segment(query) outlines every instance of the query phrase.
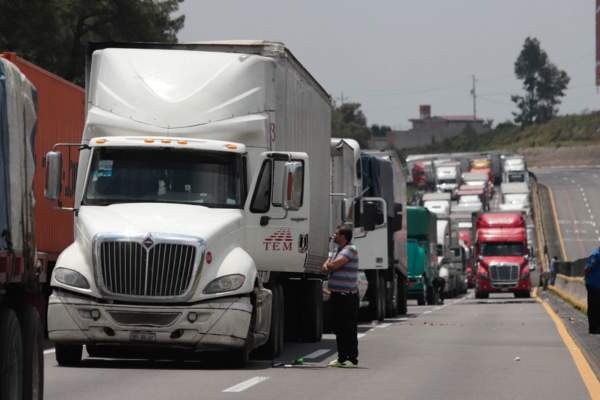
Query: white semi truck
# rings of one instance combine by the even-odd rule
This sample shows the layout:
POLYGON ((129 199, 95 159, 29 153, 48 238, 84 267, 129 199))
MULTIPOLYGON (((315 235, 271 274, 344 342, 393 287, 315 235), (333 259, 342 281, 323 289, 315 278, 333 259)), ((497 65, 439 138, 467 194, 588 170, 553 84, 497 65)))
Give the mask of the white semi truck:
MULTIPOLYGON (((285 336, 318 342, 322 332, 322 277, 319 269, 327 256, 330 215, 329 181, 331 110, 329 95, 282 43, 249 41, 190 44, 96 44, 91 47, 86 74, 87 115, 80 150, 74 207, 75 241, 59 257, 51 282, 53 290, 48 311, 49 338, 55 342, 58 365, 76 365, 82 358, 82 344, 91 355, 101 355, 104 350, 139 346, 229 351, 233 362, 244 365, 250 352, 258 347, 271 357, 281 353, 285 336)), ((46 197, 61 200, 61 146, 47 154, 48 175, 46 197)))
POLYGON ((331 142, 331 193, 332 201, 331 226, 332 232, 339 220, 353 227, 353 243, 357 246, 359 254, 359 269, 368 283, 366 295, 361 297, 361 305, 368 309, 369 317, 378 320, 406 312, 406 227, 402 226, 403 214, 402 210, 406 201, 406 177, 396 156, 387 152, 372 152, 361 150, 360 145, 355 140, 333 138, 331 142))

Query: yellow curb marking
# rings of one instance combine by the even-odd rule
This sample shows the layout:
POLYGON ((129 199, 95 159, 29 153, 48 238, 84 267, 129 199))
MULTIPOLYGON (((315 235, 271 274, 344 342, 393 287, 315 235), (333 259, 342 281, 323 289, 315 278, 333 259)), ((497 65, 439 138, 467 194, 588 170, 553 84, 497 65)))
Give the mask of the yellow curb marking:
POLYGON ((588 362, 582 352, 568 332, 564 324, 560 318, 548 304, 536 296, 536 300, 542 305, 555 324, 557 330, 574 361, 581 377, 589 393, 592 400, 600 400, 600 383, 588 362))

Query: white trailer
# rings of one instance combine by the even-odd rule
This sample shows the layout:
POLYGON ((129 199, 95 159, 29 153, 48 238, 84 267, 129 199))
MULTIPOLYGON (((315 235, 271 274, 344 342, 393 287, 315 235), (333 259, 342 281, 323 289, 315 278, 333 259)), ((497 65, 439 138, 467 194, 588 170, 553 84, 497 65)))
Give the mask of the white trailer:
MULTIPOLYGON (((96 44, 91 47, 86 76, 87 114, 80 150, 75 206, 75 242, 60 255, 54 273, 48 315, 49 338, 56 343, 56 357, 60 365, 77 365, 84 344, 92 356, 114 346, 177 347, 192 350, 229 350, 233 362, 244 365, 250 351, 259 346, 271 358, 281 352, 285 335, 318 342, 322 332, 322 277, 319 269, 328 255, 331 109, 329 95, 281 42, 249 41, 190 44, 96 44)), ((49 153, 47 198, 60 198, 60 151, 49 153)))

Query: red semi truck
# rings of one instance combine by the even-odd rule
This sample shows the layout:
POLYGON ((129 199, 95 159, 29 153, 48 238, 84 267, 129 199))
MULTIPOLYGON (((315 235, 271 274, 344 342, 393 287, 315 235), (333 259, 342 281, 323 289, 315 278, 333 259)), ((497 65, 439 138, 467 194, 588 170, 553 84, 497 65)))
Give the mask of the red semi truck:
POLYGON ((477 262, 476 284, 475 291, 476 298, 488 298, 490 293, 502 293, 507 292, 514 293, 515 297, 529 297, 531 288, 529 259, 526 226, 524 216, 520 213, 482 213, 476 217, 475 230, 475 255, 477 262))
MULTIPOLYGON (((0 399, 43 399, 44 370, 43 347, 47 298, 49 293, 48 278, 57 255, 71 240, 73 233, 72 214, 60 214, 52 209, 51 204, 43 198, 44 178, 43 157, 55 141, 70 141, 70 133, 80 135, 83 125, 84 91, 79 88, 18 57, 13 53, 0 53, 0 172, 0 273, 0 399)), ((77 166, 65 164, 66 171, 71 171, 77 166)))

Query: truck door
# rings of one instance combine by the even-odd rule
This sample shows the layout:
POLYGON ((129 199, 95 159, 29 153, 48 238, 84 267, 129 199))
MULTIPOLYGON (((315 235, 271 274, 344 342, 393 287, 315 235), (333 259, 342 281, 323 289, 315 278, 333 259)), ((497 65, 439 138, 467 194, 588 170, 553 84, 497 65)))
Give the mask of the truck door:
POLYGON ((304 153, 265 152, 261 154, 260 166, 255 174, 245 207, 246 223, 246 248, 253 257, 260 271, 303 272, 309 244, 309 201, 310 203, 308 156, 304 153))

